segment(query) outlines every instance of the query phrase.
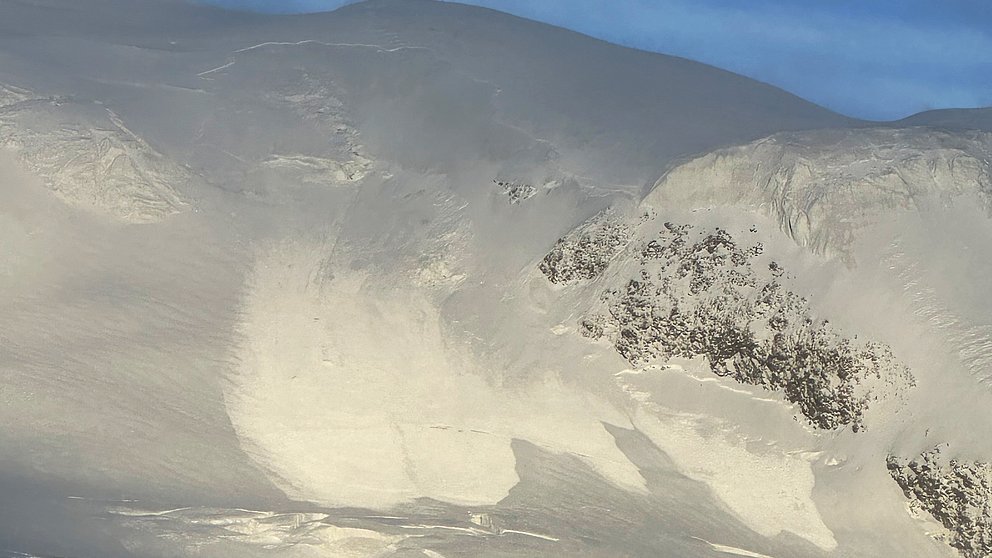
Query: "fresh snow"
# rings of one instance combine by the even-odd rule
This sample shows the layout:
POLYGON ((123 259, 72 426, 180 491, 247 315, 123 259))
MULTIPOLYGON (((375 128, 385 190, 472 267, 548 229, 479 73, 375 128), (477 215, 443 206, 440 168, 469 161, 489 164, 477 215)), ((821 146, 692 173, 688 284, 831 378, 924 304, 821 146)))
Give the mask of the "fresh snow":
MULTIPOLYGON (((957 113, 926 114, 902 123, 863 123, 839 116, 772 87, 690 61, 636 51, 491 11, 428 0, 371 0, 327 14, 288 17, 236 14, 174 0, 22 0, 0 3, 0 368, 0 554, 14 556, 438 556, 945 557, 955 555, 924 505, 907 514, 907 495, 886 463, 907 463, 940 445, 943 457, 968 465, 992 462, 992 304, 988 296, 992 143, 986 129, 957 113), (683 247, 665 224, 691 227, 683 247)), ((912 497, 930 505, 940 498, 918 489, 912 497)))

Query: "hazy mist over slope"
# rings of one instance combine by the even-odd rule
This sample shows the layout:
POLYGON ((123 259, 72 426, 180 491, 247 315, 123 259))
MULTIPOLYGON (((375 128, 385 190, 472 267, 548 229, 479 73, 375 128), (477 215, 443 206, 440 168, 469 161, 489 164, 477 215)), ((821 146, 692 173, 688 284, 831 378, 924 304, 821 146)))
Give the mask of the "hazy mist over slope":
POLYGON ((425 0, 371 0, 325 14, 280 17, 233 13, 170 0, 16 0, 0 3, 0 188, 0 556, 773 556, 982 556, 992 520, 988 510, 991 408, 992 308, 984 291, 989 270, 992 138, 986 128, 930 116, 876 127, 838 115, 770 86, 696 62, 628 49, 489 10, 425 0), (966 485, 971 508, 951 505, 966 485))

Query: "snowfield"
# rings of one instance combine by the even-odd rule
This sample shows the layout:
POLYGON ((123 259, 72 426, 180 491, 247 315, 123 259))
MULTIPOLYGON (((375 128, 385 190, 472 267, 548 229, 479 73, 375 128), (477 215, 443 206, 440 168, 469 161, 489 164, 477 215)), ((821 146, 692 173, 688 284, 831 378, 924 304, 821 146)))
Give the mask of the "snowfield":
POLYGON ((370 0, 326 14, 286 17, 234 14, 175 0, 18 0, 0 7, 0 556, 275 557, 824 557, 989 555, 992 447, 992 303, 987 291, 992 245, 992 131, 953 113, 927 113, 900 123, 864 123, 842 117, 772 87, 691 61, 636 51, 486 10, 427 0, 370 0))

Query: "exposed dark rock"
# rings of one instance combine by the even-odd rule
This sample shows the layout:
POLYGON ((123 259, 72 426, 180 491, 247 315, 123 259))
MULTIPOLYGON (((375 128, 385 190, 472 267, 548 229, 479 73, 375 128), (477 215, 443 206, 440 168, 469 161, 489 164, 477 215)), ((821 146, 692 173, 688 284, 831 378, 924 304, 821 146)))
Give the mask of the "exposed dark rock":
POLYGON ((578 229, 558 240, 551 252, 545 256, 539 267, 552 283, 564 284, 596 278, 605 270, 611 260, 627 246, 631 237, 629 227, 613 219, 606 211, 594 217, 578 229))
POLYGON ((868 390, 858 388, 864 378, 895 374, 909 379, 908 370, 896 362, 887 347, 874 343, 860 343, 841 336, 824 320, 814 319, 807 300, 780 285, 784 270, 774 261, 759 274, 750 261, 763 252, 760 243, 746 248, 737 245, 727 231, 718 228, 708 233, 695 233, 690 226, 667 223, 659 236, 643 245, 638 279, 630 279, 623 288, 607 292, 607 313, 586 319, 580 324, 583 335, 594 338, 609 337, 619 354, 636 367, 655 359, 706 357, 714 374, 782 392, 816 428, 833 429, 850 425, 856 432, 863 427, 862 417, 869 400, 868 390))
POLYGON ((517 204, 534 196, 537 192, 537 188, 530 184, 523 183, 512 181, 503 181, 495 179, 493 181, 509 198, 511 204, 517 204))
POLYGON ((910 460, 889 456, 887 460, 888 471, 909 499, 912 508, 925 511, 941 523, 949 532, 946 542, 958 550, 967 558, 987 558, 992 555, 992 464, 984 462, 963 462, 943 456, 939 446, 910 460))

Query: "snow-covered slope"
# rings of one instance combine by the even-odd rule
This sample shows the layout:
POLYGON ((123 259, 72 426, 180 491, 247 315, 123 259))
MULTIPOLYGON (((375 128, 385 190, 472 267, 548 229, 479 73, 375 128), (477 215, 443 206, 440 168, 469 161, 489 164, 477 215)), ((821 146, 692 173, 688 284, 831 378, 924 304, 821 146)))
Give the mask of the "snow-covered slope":
POLYGON ((181 210, 184 204, 179 190, 187 187, 192 178, 185 168, 167 160, 124 126, 119 117, 107 109, 97 106, 78 104, 66 99, 32 99, 26 92, 18 94, 27 98, 0 106, 0 146, 14 151, 24 167, 43 179, 48 187, 69 203, 77 203, 104 211, 126 221, 143 222, 159 220, 181 210))
POLYGON ((689 61, 631 50, 487 10, 424 0, 374 0, 322 15, 275 17, 230 13, 173 0, 16 0, 0 3, 0 443, 0 555, 119 556, 922 556, 951 556, 952 546, 926 534, 959 526, 928 515, 943 496, 923 494, 901 467, 941 443, 943 455, 969 464, 990 462, 992 310, 986 295, 990 140, 985 132, 866 127, 764 84, 689 61), (907 494, 918 500, 916 517, 906 513, 907 494))
POLYGON ((943 128, 954 130, 975 130, 992 131, 992 108, 977 108, 973 109, 945 109, 928 111, 913 115, 896 123, 905 126, 927 126, 943 128))
POLYGON ((646 201, 656 207, 724 205, 760 208, 779 223, 781 230, 801 245, 819 253, 847 253, 861 229, 889 211, 921 209, 928 201, 949 202, 963 194, 971 194, 988 204, 992 189, 992 135, 979 132, 953 133, 924 128, 894 129, 882 128, 778 134, 747 145, 715 151, 681 166, 662 177, 646 201))

